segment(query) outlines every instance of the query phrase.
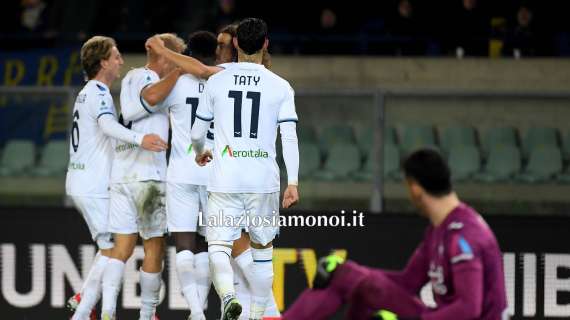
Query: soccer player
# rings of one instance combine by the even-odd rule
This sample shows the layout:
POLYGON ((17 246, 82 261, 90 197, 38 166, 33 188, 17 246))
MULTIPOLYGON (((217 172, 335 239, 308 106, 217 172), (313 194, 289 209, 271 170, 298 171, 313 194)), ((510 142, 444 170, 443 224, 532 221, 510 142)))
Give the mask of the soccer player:
POLYGON ((364 319, 405 320, 419 319, 426 320, 466 320, 470 319, 489 320, 507 319, 507 305, 501 252, 493 232, 478 213, 466 204, 461 202, 452 188, 449 168, 439 152, 423 148, 411 154, 403 163, 407 187, 412 202, 431 223, 427 228, 423 240, 417 248, 403 271, 393 272, 365 267, 351 261, 343 263, 339 256, 330 256, 320 260, 313 289, 307 289, 285 313, 283 319, 290 320, 315 320, 328 319, 345 303, 350 305, 345 319, 358 320, 364 319), (419 298, 419 291, 429 280, 438 307, 432 309, 424 305, 419 298))
MULTIPOLYGON (((192 142, 197 154, 196 161, 203 166, 213 158, 208 187, 210 194, 208 202, 208 215, 221 215, 236 219, 245 215, 252 221, 260 221, 254 218, 278 218, 279 202, 279 170, 275 158, 275 142, 278 126, 281 130, 283 151, 288 174, 288 186, 284 193, 283 205, 286 209, 298 202, 297 180, 299 160, 296 131, 297 118, 294 102, 294 92, 289 83, 268 70, 261 64, 263 53, 268 44, 266 23, 261 19, 249 18, 240 22, 234 44, 237 49, 239 62, 209 78, 205 92, 205 103, 199 106, 196 121, 192 131, 192 142), (216 134, 213 152, 204 148, 205 136, 210 123, 215 118, 216 134)), ((236 224, 232 226, 222 224, 207 227, 208 252, 213 272, 214 285, 224 305, 222 319, 238 319, 242 308, 236 297, 230 260, 233 241, 240 238, 242 226, 236 224)), ((278 232, 278 224, 266 225, 253 223, 248 226, 251 239, 251 252, 254 262, 246 272, 250 272, 252 276, 248 278, 252 293, 249 319, 261 319, 271 294, 273 275, 272 257, 273 253, 272 241, 278 232)))
MULTIPOLYGON (((140 273, 141 299, 140 320, 147 320, 153 318, 159 298, 163 260, 165 252, 164 234, 166 233, 165 190, 164 184, 167 166, 165 153, 150 153, 129 143, 116 146, 111 175, 109 229, 114 234, 115 244, 112 251, 112 256, 104 270, 103 285, 102 320, 114 319, 116 305, 116 301, 123 274, 125 263, 132 254, 139 236, 142 238, 145 253, 140 273)), ((145 67, 133 69, 122 79, 121 94, 121 112, 125 126, 144 132, 156 131, 163 139, 167 139, 169 123, 167 112, 158 107, 174 86, 180 74, 175 65, 151 52, 147 52, 147 63, 145 67)), ((184 41, 173 34, 159 34, 166 46, 177 52, 182 52, 185 48, 184 41)))
MULTIPOLYGON (((209 273, 208 258, 207 250, 198 253, 196 234, 198 231, 203 232, 204 228, 198 229, 199 213, 205 213, 207 202, 207 184, 209 167, 198 166, 195 162, 195 153, 191 144, 191 128, 196 119, 196 112, 199 104, 204 103, 202 95, 206 85, 206 81, 189 74, 184 74, 178 78, 175 86, 162 104, 165 109, 169 111, 172 131, 172 148, 167 173, 166 202, 168 229, 174 237, 176 248, 176 267, 181 290, 190 309, 189 320, 205 320, 203 305, 210 288, 209 278, 205 283, 197 283, 198 277, 196 273, 205 274, 209 273), (195 270, 203 267, 207 270, 195 270)), ((188 41, 188 48, 191 55, 206 65, 211 65, 215 63, 216 38, 213 33, 205 31, 199 31, 190 35, 188 41)), ((213 134, 210 130, 207 135, 207 143, 209 147, 213 144, 213 134)))
POLYGON ((109 184, 112 158, 113 138, 139 146, 151 151, 164 151, 168 146, 158 135, 152 134, 145 135, 125 128, 117 122, 115 107, 109 89, 114 81, 119 77, 123 60, 113 38, 96 36, 86 41, 81 48, 80 57, 82 66, 88 81, 77 97, 73 111, 73 122, 70 141, 70 161, 66 178, 66 194, 71 197, 77 209, 83 216, 94 240, 99 248, 97 255, 80 291, 70 299, 67 305, 75 311, 72 319, 88 319, 100 293, 100 283, 103 270, 110 256, 110 252, 113 245, 111 235, 107 230, 107 223, 109 208, 109 184))
MULTIPOLYGON (((237 61, 237 49, 234 47, 233 40, 237 35, 237 24, 231 24, 221 29, 217 37, 216 58, 217 66, 211 66, 202 63, 194 58, 178 54, 170 50, 165 49, 159 38, 151 38, 146 44, 154 50, 167 57, 186 71, 193 73, 198 77, 201 74, 196 73, 196 70, 208 69, 214 74, 225 69, 227 67, 231 67, 232 63, 237 61)), ((232 254, 235 263, 231 263, 233 268, 239 267, 243 270, 234 272, 236 291, 236 295, 244 308, 240 318, 248 319, 249 314, 250 288, 247 278, 251 276, 251 272, 244 272, 253 264, 253 260, 250 249, 250 239, 247 232, 242 232, 241 237, 233 243, 232 254)), ((265 312, 265 316, 270 316, 275 317, 280 316, 272 293, 271 298, 265 312)), ((268 69, 271 64, 270 56, 266 48, 263 53, 262 64, 268 69)), ((202 293, 201 297, 206 297, 202 293)), ((202 301, 204 305, 207 301, 202 301)))

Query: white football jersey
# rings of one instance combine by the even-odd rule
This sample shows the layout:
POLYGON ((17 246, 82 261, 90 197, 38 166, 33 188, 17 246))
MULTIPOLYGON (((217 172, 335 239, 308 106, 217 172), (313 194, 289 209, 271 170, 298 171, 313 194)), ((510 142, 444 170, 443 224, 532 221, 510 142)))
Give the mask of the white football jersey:
POLYGON ((279 123, 287 121, 297 121, 294 100, 294 92, 288 82, 267 69, 263 65, 251 63, 234 63, 231 67, 211 76, 207 83, 204 95, 205 103, 199 105, 197 117, 205 121, 215 121, 215 134, 212 167, 207 191, 227 193, 270 193, 280 191, 279 169, 276 160, 276 139, 279 123))
MULTIPOLYGON (((191 146, 191 128, 195 121, 197 109, 200 103, 203 103, 203 94, 206 82, 189 74, 186 74, 179 77, 176 84, 168 96, 162 103, 162 107, 168 110, 170 114, 170 120, 172 132, 171 151, 167 172, 167 181, 171 182, 184 183, 196 185, 207 185, 208 179, 209 165, 202 167, 197 165, 195 161, 195 153, 191 146)), ((209 130, 207 136, 206 148, 211 148, 213 141, 213 132, 209 130)))
POLYGON ((98 118, 103 115, 108 114, 116 117, 115 107, 108 86, 96 80, 90 80, 79 93, 74 104, 71 135, 70 140, 70 159, 66 179, 66 191, 67 195, 105 198, 109 197, 109 185, 114 141, 103 133, 98 124, 98 118))
MULTIPOLYGON (((154 152, 148 151, 134 144, 118 142, 114 150, 114 158, 112 167, 111 180, 112 183, 122 183, 151 180, 160 181, 165 181, 166 175, 166 152, 154 152)), ((121 109, 134 108, 138 110, 142 107, 146 109, 145 103, 141 95, 141 91, 147 86, 159 81, 159 77, 154 71, 144 68, 137 68, 128 72, 126 76, 122 79, 120 97, 121 109)), ((145 117, 135 121, 124 123, 126 127, 143 134, 157 134, 166 142, 168 138, 168 131, 169 123, 168 116, 165 110, 158 108, 154 112, 145 117)))

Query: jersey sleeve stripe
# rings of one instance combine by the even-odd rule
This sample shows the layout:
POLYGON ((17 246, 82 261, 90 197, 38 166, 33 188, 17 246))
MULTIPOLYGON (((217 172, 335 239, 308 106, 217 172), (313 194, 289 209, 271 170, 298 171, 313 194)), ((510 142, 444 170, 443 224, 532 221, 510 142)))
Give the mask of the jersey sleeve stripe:
MULTIPOLYGON (((139 96, 141 104, 146 111, 150 114, 152 114, 152 112, 149 108, 141 94, 139 92, 139 96)), ((147 87, 151 85, 153 83, 149 83, 142 88, 140 92, 142 93, 143 90, 147 87)))
POLYGON ((289 122, 298 122, 298 119, 293 118, 289 118, 289 119, 278 120, 278 123, 289 122))
POLYGON ((97 117, 97 120, 103 115, 107 114, 115 116, 114 115, 112 112, 102 112, 104 113, 100 113, 97 117))
POLYGON ((196 117, 201 120, 206 121, 212 121, 214 118, 213 117, 209 118, 208 117, 204 117, 198 114, 196 114, 196 117))

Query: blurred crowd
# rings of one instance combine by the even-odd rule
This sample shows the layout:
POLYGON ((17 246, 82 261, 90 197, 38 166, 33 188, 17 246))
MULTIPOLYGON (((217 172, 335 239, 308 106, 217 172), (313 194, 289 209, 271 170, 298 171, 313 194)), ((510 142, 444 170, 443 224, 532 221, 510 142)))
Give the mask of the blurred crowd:
POLYGON ((309 1, 207 0, 164 0, 160 1, 138 0, 15 0, 6 2, 1 14, 1 36, 10 40, 11 49, 79 43, 92 34, 108 34, 118 39, 124 51, 143 51, 140 41, 152 33, 173 31, 183 35, 199 29, 216 30, 245 16, 257 16, 265 19, 270 25, 272 52, 294 54, 357 54, 402 55, 511 56, 545 56, 570 55, 569 42, 569 23, 561 4, 547 1, 499 0, 394 0, 370 1, 323 0, 309 1))

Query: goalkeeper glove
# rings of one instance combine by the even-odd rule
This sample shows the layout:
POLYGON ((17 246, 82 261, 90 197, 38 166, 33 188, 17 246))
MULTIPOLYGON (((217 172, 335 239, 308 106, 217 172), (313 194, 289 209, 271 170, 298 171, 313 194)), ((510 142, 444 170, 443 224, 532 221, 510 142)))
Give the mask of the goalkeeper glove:
POLYGON ((332 278, 334 272, 340 264, 344 263, 344 259, 336 255, 330 255, 319 259, 316 273, 313 283, 313 288, 317 289, 321 289, 326 287, 329 283, 332 278))
POLYGON ((418 317, 400 317, 396 314, 392 312, 387 310, 381 309, 373 315, 372 319, 377 320, 420 320, 420 318, 418 317))

